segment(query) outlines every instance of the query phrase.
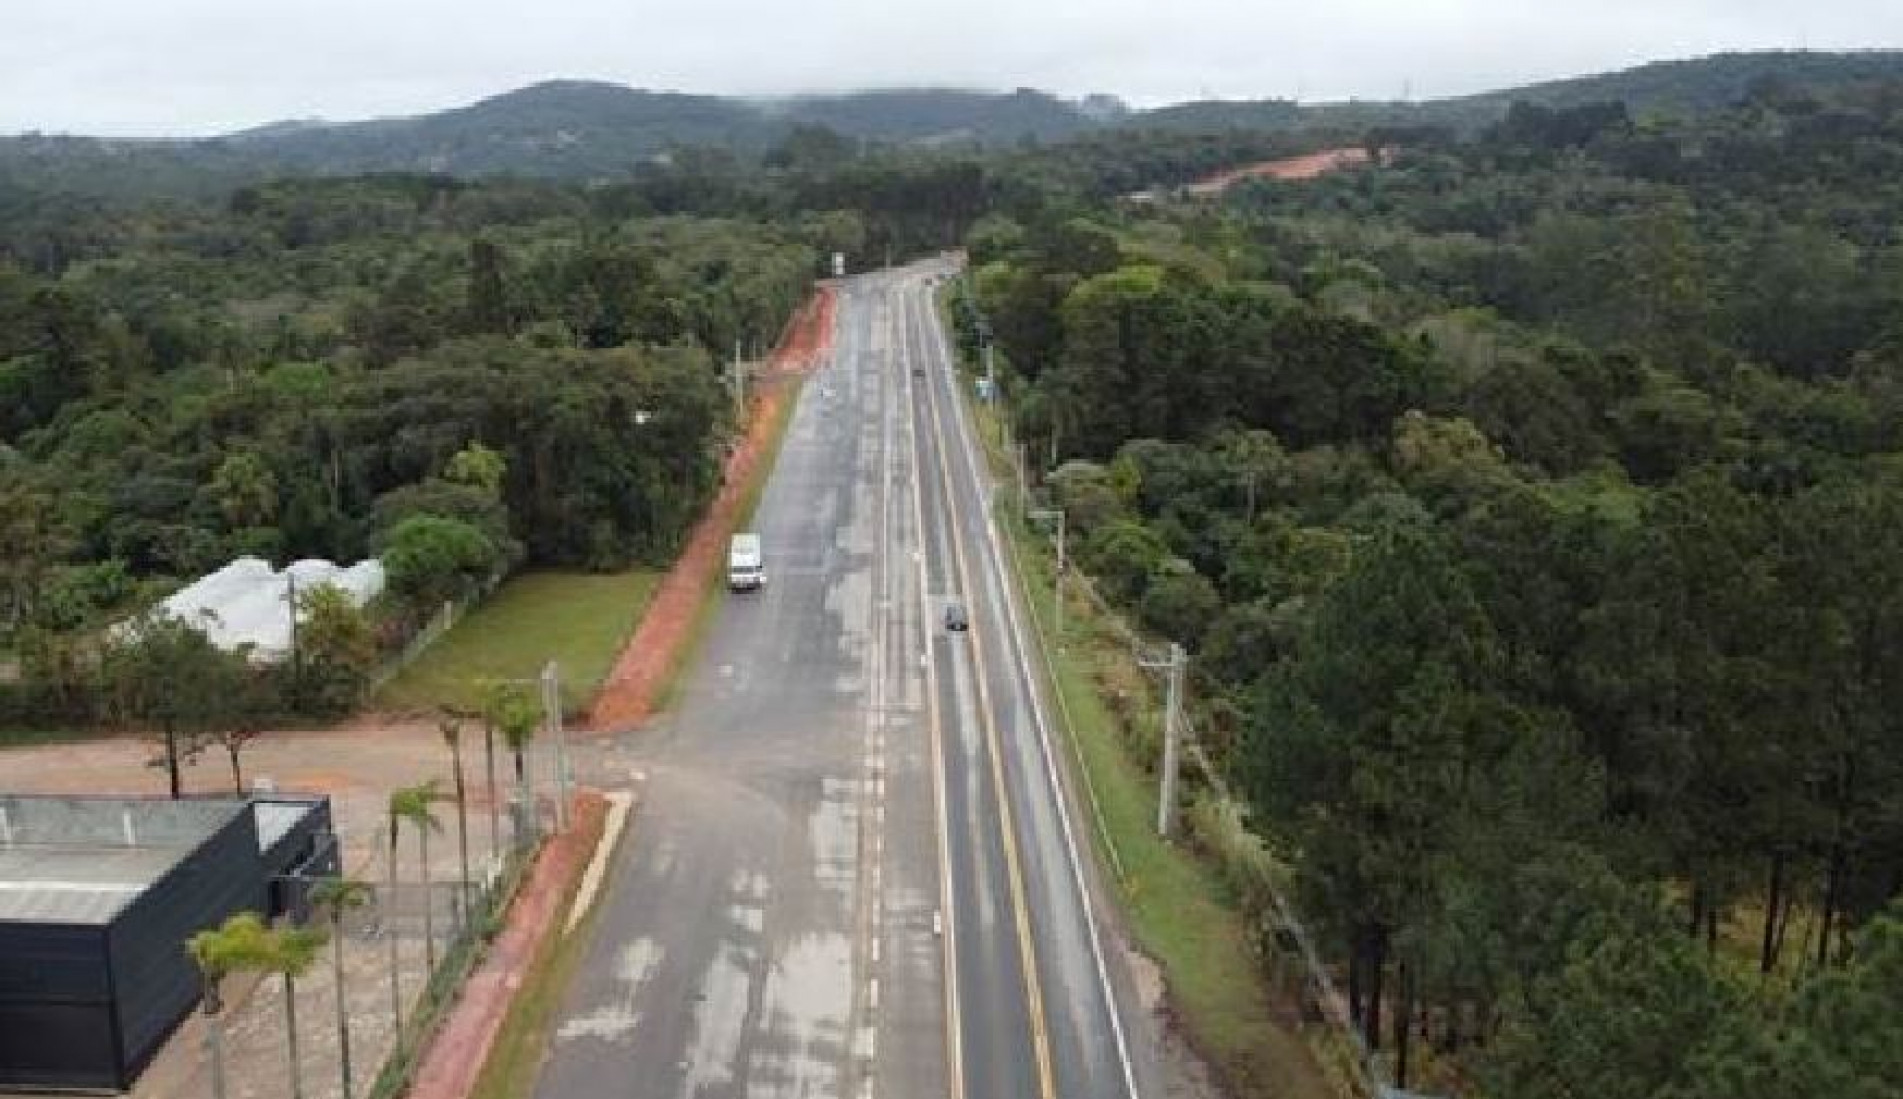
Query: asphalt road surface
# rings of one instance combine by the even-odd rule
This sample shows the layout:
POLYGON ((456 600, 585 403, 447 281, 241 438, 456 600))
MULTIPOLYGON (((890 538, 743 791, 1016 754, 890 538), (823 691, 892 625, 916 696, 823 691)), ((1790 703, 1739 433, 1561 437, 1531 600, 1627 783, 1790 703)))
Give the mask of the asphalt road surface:
POLYGON ((1056 768, 1062 759, 1025 666, 1028 623, 1012 599, 986 505, 989 494, 930 289, 951 267, 929 263, 844 283, 832 358, 807 380, 756 518, 770 579, 762 591, 729 595, 717 614, 673 714, 661 727, 619 736, 605 777, 643 786, 642 805, 620 850, 583 964, 566 997, 536 1093, 539 1099, 934 1096, 980 1099, 1092 1099, 1159 1094, 1121 957, 1096 927, 1101 901, 1079 821, 1056 768), (952 599, 968 609, 969 631, 945 631, 942 609, 952 599))

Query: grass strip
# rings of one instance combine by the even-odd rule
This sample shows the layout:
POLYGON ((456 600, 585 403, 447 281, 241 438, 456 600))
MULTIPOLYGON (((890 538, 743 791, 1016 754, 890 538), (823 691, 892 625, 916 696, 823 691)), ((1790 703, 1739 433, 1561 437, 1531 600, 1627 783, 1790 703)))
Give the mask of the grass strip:
POLYGON ((534 679, 551 658, 560 667, 564 709, 572 714, 585 708, 643 615, 662 575, 653 569, 640 568, 604 574, 558 571, 528 572, 509 580, 378 692, 373 703, 379 710, 424 711, 446 704, 472 709, 480 707, 480 682, 491 679, 534 679))

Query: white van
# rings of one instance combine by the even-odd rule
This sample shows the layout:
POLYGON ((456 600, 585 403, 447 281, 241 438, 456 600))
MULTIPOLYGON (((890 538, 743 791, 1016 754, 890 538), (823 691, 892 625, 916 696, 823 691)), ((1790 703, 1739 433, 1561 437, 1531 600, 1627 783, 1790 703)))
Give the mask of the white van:
POLYGON ((730 589, 734 591, 751 590, 764 586, 767 579, 760 536, 755 533, 738 533, 731 538, 728 575, 730 589))

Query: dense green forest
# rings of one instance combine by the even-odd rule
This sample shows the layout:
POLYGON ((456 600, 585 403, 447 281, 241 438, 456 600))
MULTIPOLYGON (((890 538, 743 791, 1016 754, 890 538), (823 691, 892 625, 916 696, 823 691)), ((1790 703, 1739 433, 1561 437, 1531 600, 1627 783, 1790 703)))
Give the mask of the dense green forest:
POLYGON ((1001 352, 1018 436, 1047 461, 1084 570, 1134 618, 1189 647, 1210 749, 1253 806, 1253 826, 1294 869, 1304 910, 1322 926, 1368 1044, 1385 1050, 1402 1081, 1508 1097, 1894 1095, 1902 1088, 1898 924, 1878 918, 1903 887, 1903 486, 1903 85, 1819 92, 1779 81, 1704 119, 1636 121, 1622 104, 1520 105, 1477 139, 1406 146, 1391 166, 1303 183, 1249 183, 1220 204, 1058 206, 1030 219, 995 213, 974 227, 964 337, 975 346, 981 321, 1001 352))
MULTIPOLYGON (((1903 1088, 1903 927, 1894 908, 1903 878, 1903 362, 1903 85, 1749 78, 1739 94, 1696 101, 1711 67, 1658 73, 1701 109, 1670 116, 1611 101, 1503 104, 1483 130, 1377 129, 1093 128, 1059 144, 929 150, 867 146, 826 125, 794 125, 751 154, 689 148, 590 184, 394 175, 205 186, 194 161, 130 158, 109 181, 67 187, 100 160, 0 178, 0 643, 24 664, 0 720, 63 720, 76 704, 76 639, 230 555, 386 557, 398 595, 418 607, 521 563, 599 567, 667 556, 713 485, 730 412, 719 370, 734 348, 766 345, 833 250, 859 268, 963 242, 973 261, 960 336, 995 339, 1016 432, 1045 460, 1044 489, 1067 510, 1081 568, 1133 619, 1191 649, 1195 708, 1215 762, 1249 801, 1249 824, 1288 866, 1364 1034, 1408 1084, 1493 1097, 1895 1095, 1903 1088), (1218 201, 1130 202, 1129 192, 1344 141, 1400 146, 1390 165, 1299 183, 1251 182, 1218 201)), ((162 644, 125 681, 168 682, 162 644)))
POLYGON ((0 265, 0 579, 0 644, 27 663, 14 720, 59 719, 69 707, 69 641, 168 587, 246 553, 281 562, 313 555, 351 561, 374 551, 418 567, 392 571, 392 584, 422 611, 457 591, 444 577, 472 580, 522 563, 607 568, 635 559, 665 560, 714 487, 732 404, 721 371, 734 351, 764 348, 806 292, 834 227, 822 221, 784 227, 716 218, 619 216, 576 189, 410 177, 285 183, 241 189, 221 205, 100 212, 53 223, 80 243, 42 251, 14 236, 16 264, 0 265))

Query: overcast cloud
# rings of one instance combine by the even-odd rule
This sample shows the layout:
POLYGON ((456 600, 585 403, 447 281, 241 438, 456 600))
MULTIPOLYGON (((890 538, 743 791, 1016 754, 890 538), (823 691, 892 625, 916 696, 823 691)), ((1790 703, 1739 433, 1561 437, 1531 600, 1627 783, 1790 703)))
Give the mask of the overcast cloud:
POLYGON ((108 134, 205 134, 294 117, 348 119, 436 110, 551 77, 596 78, 656 89, 747 95, 927 84, 1005 89, 1029 85, 1068 94, 1107 91, 1144 105, 1201 97, 1426 98, 1723 50, 1789 47, 1862 48, 1903 46, 1903 0, 933 0, 910 4, 887 0, 315 0, 0 0, 0 133, 30 129, 108 134))

